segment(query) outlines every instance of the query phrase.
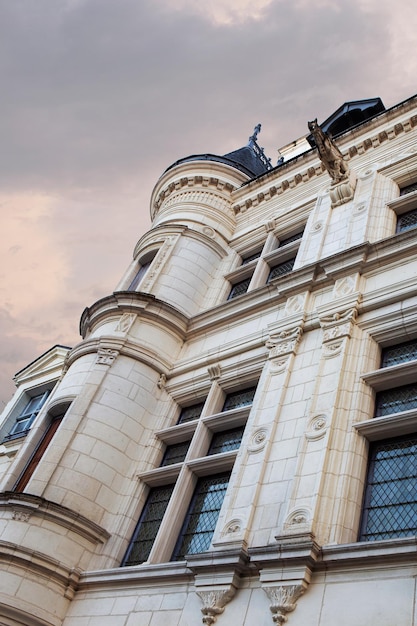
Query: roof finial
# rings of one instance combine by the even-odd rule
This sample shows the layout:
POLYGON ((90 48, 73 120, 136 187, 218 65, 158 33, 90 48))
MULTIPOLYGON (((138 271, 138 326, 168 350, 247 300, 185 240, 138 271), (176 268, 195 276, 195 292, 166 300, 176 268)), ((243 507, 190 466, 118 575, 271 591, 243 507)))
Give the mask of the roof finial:
POLYGON ((254 130, 253 135, 249 137, 249 140, 248 145, 252 145, 257 142, 257 137, 261 130, 261 124, 259 123, 255 126, 254 130))

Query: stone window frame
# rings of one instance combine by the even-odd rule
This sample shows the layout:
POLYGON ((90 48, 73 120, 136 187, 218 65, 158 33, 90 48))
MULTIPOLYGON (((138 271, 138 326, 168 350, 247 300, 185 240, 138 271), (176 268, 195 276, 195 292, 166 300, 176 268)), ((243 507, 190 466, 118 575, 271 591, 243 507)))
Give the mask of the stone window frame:
MULTIPOLYGON (((404 411, 372 418, 359 423, 354 424, 355 430, 361 435, 366 438, 370 446, 366 471, 364 479, 364 491, 361 517, 358 534, 358 543, 370 543, 364 539, 364 520, 366 513, 365 508, 369 494, 369 480, 372 470, 372 455, 373 447, 378 443, 389 443, 393 441, 409 438, 416 434, 417 407, 404 411)), ((403 337, 399 336, 395 328, 391 327, 386 327, 370 333, 380 346, 380 367, 361 376, 362 380, 373 389, 375 396, 379 392, 398 388, 408 384, 417 382, 417 358, 386 366, 383 362, 383 351, 387 348, 404 345, 417 337, 417 330, 410 327, 410 335, 403 337)))
POLYGON ((137 291, 141 283, 150 269, 150 268, 158 253, 159 248, 155 248, 148 251, 140 256, 135 263, 134 268, 134 274, 130 273, 130 281, 126 291, 137 291))
MULTIPOLYGON (((353 425, 357 431, 371 441, 403 435, 410 434, 416 430, 417 407, 411 409, 379 417, 373 417, 369 420, 364 421, 353 425)), ((376 370, 363 374, 361 378, 368 385, 372 388, 375 394, 381 391, 386 391, 417 382, 417 359, 385 367, 382 366, 376 370)), ((412 337, 408 337, 403 341, 395 341, 386 346, 382 346, 382 348, 407 343, 412 337)))
POLYGON ((241 256, 241 265, 236 269, 224 277, 232 284, 226 300, 231 300, 238 296, 243 295, 276 280, 279 280, 279 277, 269 281, 268 278, 272 269, 279 264, 293 259, 295 261, 301 243, 305 228, 305 223, 289 230, 284 231, 278 235, 273 232, 269 233, 258 257, 249 262, 245 263, 245 258, 251 256, 259 250, 255 247, 251 252, 241 256), (242 293, 234 294, 234 288, 247 279, 250 279, 246 290, 242 293), (301 235, 296 239, 290 240, 297 235, 301 235))
POLYGON ((401 194, 401 188, 405 188, 403 185, 400 189, 400 195, 396 198, 387 203, 387 205, 396 215, 396 227, 395 234, 398 234, 417 227, 417 226, 408 228, 399 228, 399 221, 401 217, 411 213, 417 209, 417 191, 412 191, 408 193, 401 194))
MULTIPOLYGON (((191 441, 184 461, 159 467, 141 474, 137 478, 145 485, 143 511, 152 488, 176 483, 165 513, 162 519, 146 563, 169 562, 172 558, 176 544, 199 478, 216 475, 223 472, 232 472, 239 448, 214 454, 208 454, 214 434, 246 425, 253 402, 245 406, 225 411, 221 410, 227 395, 239 390, 237 386, 223 389, 217 382, 213 382, 204 404, 201 416, 194 420, 178 424, 156 432, 155 436, 162 444, 171 445, 190 439, 191 441), (172 524, 173 514, 175 511, 175 519, 179 521, 174 529, 172 524)), ((255 396, 257 383, 252 380, 240 388, 243 390, 255 386, 255 396)), ((127 548, 126 556, 137 533, 137 525, 127 548)), ((124 566, 126 558, 121 562, 124 566)))

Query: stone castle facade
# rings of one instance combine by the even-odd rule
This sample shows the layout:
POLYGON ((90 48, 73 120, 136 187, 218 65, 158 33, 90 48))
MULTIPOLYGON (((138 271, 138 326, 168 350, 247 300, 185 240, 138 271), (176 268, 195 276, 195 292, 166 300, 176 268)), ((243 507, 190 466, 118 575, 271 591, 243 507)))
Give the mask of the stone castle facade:
POLYGON ((279 164, 273 167, 257 143, 258 127, 246 147, 223 156, 203 154, 182 159, 164 171, 151 196, 152 227, 137 243, 131 264, 114 292, 83 311, 80 325, 82 341, 72 349, 57 345, 16 375, 17 392, 4 411, 0 425, 0 624, 7 626, 162 626, 284 624, 295 626, 412 626, 416 623, 417 470, 417 96, 386 110, 379 99, 347 103, 321 125, 310 123, 311 134, 282 149, 279 164))

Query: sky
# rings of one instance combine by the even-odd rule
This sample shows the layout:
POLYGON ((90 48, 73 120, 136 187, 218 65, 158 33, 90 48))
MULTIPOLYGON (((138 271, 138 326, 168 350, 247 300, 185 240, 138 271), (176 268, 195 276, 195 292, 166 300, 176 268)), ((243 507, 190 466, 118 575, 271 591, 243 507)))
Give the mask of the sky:
POLYGON ((149 202, 151 191, 165 168, 178 159, 196 153, 224 154, 245 145, 256 124, 263 123, 258 142, 275 165, 279 148, 307 133, 307 120, 323 121, 346 101, 380 96, 387 108, 417 93, 417 62, 416 47, 417 13, 414 0, 277 0, 49 0, 0 0, 0 238, 0 410, 14 393, 13 375, 55 344, 74 346, 80 341, 78 326, 82 310, 113 291, 132 259, 134 244, 150 227, 149 202))

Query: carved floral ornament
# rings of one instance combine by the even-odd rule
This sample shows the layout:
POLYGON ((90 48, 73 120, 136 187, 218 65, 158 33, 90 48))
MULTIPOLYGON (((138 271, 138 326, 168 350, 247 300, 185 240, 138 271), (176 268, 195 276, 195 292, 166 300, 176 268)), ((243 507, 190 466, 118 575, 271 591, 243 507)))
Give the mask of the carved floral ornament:
POLYGON ((269 358, 273 358, 294 352, 301 338, 302 332, 302 327, 300 326, 295 327, 295 328, 284 330, 276 334, 271 334, 265 344, 270 351, 269 358))
POLYGON ((272 619, 275 624, 281 625, 288 621, 287 614, 295 610, 297 601, 304 591, 304 588, 300 585, 279 585, 281 586, 263 587, 263 588, 271 603, 270 608, 272 615, 272 619))
POLYGON ((197 591, 197 594, 200 598, 203 604, 201 611, 203 615, 202 622, 204 624, 210 626, 216 622, 217 616, 224 612, 225 605, 233 598, 236 590, 234 586, 230 586, 229 588, 203 591, 197 591))
POLYGON ((327 342, 348 336, 350 336, 353 323, 355 323, 357 316, 357 309, 353 307, 342 312, 337 312, 333 314, 320 317, 320 324, 323 330, 323 342, 327 342))

